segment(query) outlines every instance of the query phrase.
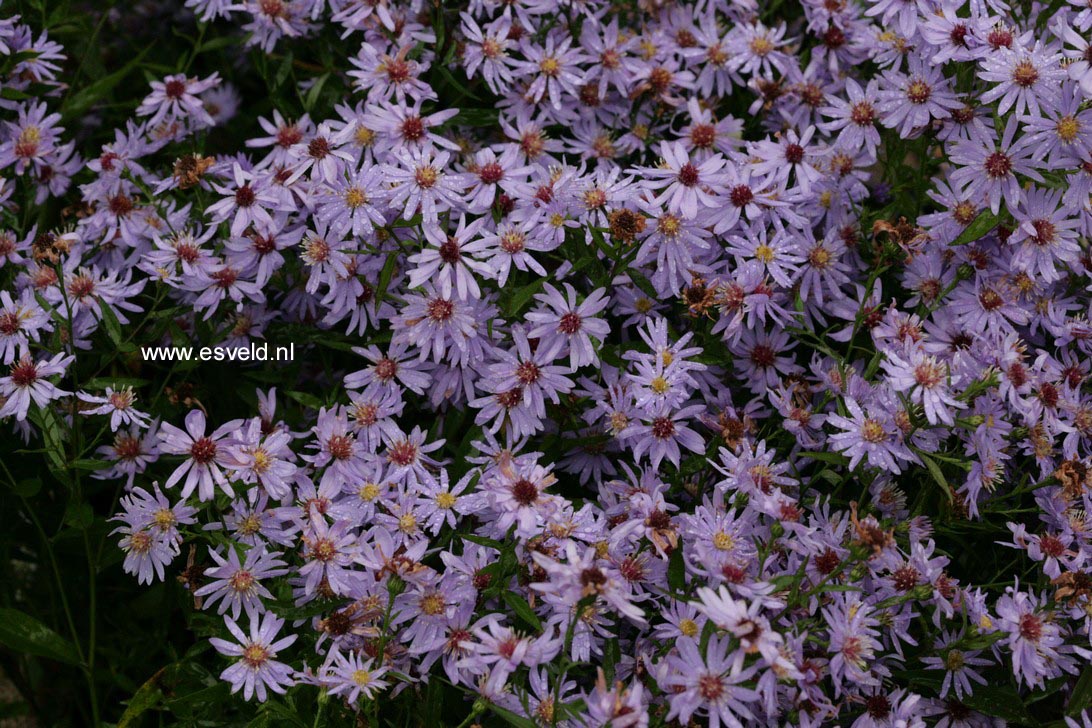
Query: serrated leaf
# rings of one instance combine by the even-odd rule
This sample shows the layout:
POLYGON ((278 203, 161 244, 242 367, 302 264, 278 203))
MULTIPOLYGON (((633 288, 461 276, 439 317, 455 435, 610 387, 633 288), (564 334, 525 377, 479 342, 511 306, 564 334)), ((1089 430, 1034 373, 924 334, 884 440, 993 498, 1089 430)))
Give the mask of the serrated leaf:
POLYGON ((0 608, 0 643, 19 653, 25 653, 68 664, 77 665, 81 662, 76 649, 73 644, 36 619, 18 610, 10 608, 0 608))

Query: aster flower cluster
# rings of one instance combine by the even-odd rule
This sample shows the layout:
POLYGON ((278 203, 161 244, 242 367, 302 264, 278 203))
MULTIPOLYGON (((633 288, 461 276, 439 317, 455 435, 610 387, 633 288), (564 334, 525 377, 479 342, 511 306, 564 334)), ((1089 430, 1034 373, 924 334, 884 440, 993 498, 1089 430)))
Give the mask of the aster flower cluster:
MULTIPOLYGON (((521 726, 777 725, 972 726, 1035 723, 1039 709, 1077 725, 1092 723, 1092 324, 1092 11, 1084 1, 924 0, 470 1, 187 0, 170 21, 200 33, 190 56, 146 83, 117 126, 94 131, 62 71, 67 55, 29 15, 0 19, 0 342, 0 418, 12 443, 0 472, 33 515, 35 493, 19 476, 39 469, 68 489, 64 522, 117 550, 113 563, 88 546, 92 572, 118 568, 141 585, 177 585, 192 651, 175 659, 226 683, 239 704, 273 719, 310 710, 373 726, 398 709, 414 724, 498 720, 521 726), (216 345, 234 351, 293 341, 298 362, 203 375, 197 361, 154 361, 149 347, 216 345), (206 65, 205 52, 239 62, 206 65)), ((159 677, 136 707, 191 711, 159 677)), ((95 628, 85 649, 73 624, 80 662, 94 675, 95 628)))

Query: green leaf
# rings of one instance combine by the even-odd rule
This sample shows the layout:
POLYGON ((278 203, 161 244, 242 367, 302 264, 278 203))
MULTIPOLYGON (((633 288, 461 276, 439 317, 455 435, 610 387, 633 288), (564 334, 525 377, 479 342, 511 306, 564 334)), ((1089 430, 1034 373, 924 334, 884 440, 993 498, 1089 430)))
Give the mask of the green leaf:
POLYGON ((814 460, 840 466, 848 465, 849 460, 847 457, 839 453, 833 452, 815 452, 808 451, 799 453, 800 455, 814 460))
POLYGON ((973 695, 967 695, 962 702, 969 707, 988 716, 1001 718, 1009 722, 1034 725, 1039 724, 1028 712, 1017 692, 1011 686, 990 684, 976 687, 973 695))
POLYGON ((75 93, 63 103, 63 114, 66 119, 76 118, 84 114, 93 104, 104 101, 111 91, 127 76, 135 70, 139 68, 144 57, 155 45, 149 45, 134 57, 119 70, 94 82, 75 93))
POLYGON ((318 100, 324 86, 330 77, 331 73, 325 73, 318 78, 309 90, 304 100, 304 109, 309 112, 313 109, 318 100))
POLYGON ((277 88, 283 85, 292 71, 292 66, 294 58, 290 50, 285 56, 273 80, 273 88, 277 88))
POLYGON ((953 494, 951 488, 938 464, 930 457, 922 453, 918 453, 930 474, 933 478, 941 487, 944 491, 950 504, 954 501, 953 494))
POLYGON ((11 487, 14 493, 20 497, 29 499, 36 495, 42 489, 42 481, 38 478, 30 478, 21 481, 11 487))
POLYGON ((286 395, 295 400, 306 407, 317 410, 323 407, 324 403, 316 396, 308 393, 296 391, 287 391, 286 395))
POLYGON ((389 253, 379 276, 375 295, 377 304, 382 301, 385 296, 397 266, 399 255, 398 251, 393 251, 389 253))
POLYGON ((0 643, 17 652, 25 653, 72 665, 79 665, 81 661, 74 645, 34 618, 18 610, 9 608, 0 608, 0 643))
POLYGON ((686 584, 685 577, 685 564, 683 558, 682 547, 681 543, 670 553, 667 574, 669 588, 676 592, 682 592, 685 588, 686 584))
POLYGON ((124 340, 120 322, 111 306, 103 302, 100 304, 101 322, 111 342, 119 351, 126 352, 132 351, 135 349, 134 345, 124 340))
POLYGON ((496 126, 497 123, 498 113, 496 109, 461 108, 456 116, 451 120, 453 124, 478 127, 487 127, 496 126))
POLYGON ((646 276, 636 270, 630 269, 626 273, 635 286, 639 289, 651 300, 655 301, 660 298, 653 285, 646 276))
POLYGON ((543 628, 540 619, 523 596, 515 592, 507 590, 503 592, 502 597, 507 606, 522 620, 537 632, 541 633, 543 628))
POLYGON ((504 308, 507 316, 511 317, 517 315, 532 299, 543 287, 545 278, 539 278, 532 282, 514 291, 504 308))
POLYGON ((162 668, 140 687, 129 701, 126 709, 119 721, 116 728, 127 728, 135 722, 140 716, 159 703, 163 696, 160 686, 160 681, 166 669, 162 668))
POLYGON ((1092 705, 1092 666, 1088 666, 1083 670, 1072 691, 1066 710, 1066 714, 1071 717, 1076 717, 1083 711, 1092 705))
POLYGON ((983 237, 992 230, 997 227, 1000 221, 1000 217, 989 210, 983 210, 963 231, 951 244, 953 246, 960 246, 968 244, 977 240, 983 237))
POLYGON ((65 512, 64 519, 65 523, 74 528, 79 530, 83 530, 91 526, 94 521, 94 512, 90 504, 73 500, 68 503, 65 512))
POLYGON ((490 710, 507 723, 518 728, 537 728, 536 723, 528 719, 511 712, 496 705, 491 705, 490 710))
POLYGON ((614 637, 607 641, 604 647, 603 667, 605 675, 608 681, 613 681, 615 676, 616 666, 621 659, 620 645, 618 637, 614 637))
POLYGON ((202 53, 209 52, 239 44, 239 38, 231 35, 226 35, 217 38, 213 38, 206 41, 201 45, 197 52, 202 53))
POLYGON ((84 390, 104 390, 107 386, 117 389, 123 387, 131 387, 135 389, 146 386, 150 384, 149 380, 137 378, 121 377, 95 377, 83 384, 84 390))
POLYGON ((71 462, 70 464, 72 468, 85 471, 95 471, 107 468, 111 466, 111 463, 92 459, 78 459, 71 462))

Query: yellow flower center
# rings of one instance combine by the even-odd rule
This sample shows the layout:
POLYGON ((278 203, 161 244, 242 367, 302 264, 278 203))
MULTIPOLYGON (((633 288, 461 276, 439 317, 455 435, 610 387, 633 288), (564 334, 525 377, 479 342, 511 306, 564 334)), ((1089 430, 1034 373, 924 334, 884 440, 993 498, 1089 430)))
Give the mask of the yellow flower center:
POLYGON ((363 190, 357 187, 352 187, 345 192, 345 197, 344 197, 346 206, 352 209, 358 208, 367 202, 367 197, 363 190))
POLYGON ((554 57, 546 57, 539 62, 540 69, 543 74, 549 76, 553 76, 557 75, 561 67, 560 62, 554 57))
POLYGON ((155 524, 160 530, 165 531, 172 527, 175 524, 176 520, 174 513, 169 509, 165 508, 161 508, 154 513, 153 520, 155 524))
POLYGON ((422 612, 428 615, 435 616, 443 613, 446 605, 443 597, 437 593, 430 593, 421 598, 419 605, 422 612))
POLYGON ((877 443, 886 439, 886 434, 881 423, 872 418, 867 418, 861 428, 861 435, 864 440, 871 443, 877 443))
POLYGON ((264 449, 258 448, 253 453, 254 463, 253 470, 258 473, 263 473, 268 470, 268 469, 272 463, 272 459, 264 449))
POLYGON ((375 132, 372 130, 362 126, 357 126, 354 137, 357 144, 364 147, 370 146, 375 141, 375 132))
POLYGON ((1080 131, 1080 125, 1077 119, 1070 114, 1061 118, 1057 123, 1056 128, 1059 138, 1066 143, 1070 143, 1075 141, 1080 131))

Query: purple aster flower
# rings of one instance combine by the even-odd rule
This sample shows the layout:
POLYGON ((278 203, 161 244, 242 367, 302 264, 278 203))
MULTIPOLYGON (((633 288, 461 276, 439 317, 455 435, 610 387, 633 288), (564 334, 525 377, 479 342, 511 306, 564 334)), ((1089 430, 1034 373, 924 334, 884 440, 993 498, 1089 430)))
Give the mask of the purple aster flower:
POLYGON ((204 126, 213 126, 215 122, 206 110, 203 102, 198 95, 218 85, 221 81, 217 72, 204 79, 189 78, 184 74, 168 75, 161 81, 151 81, 152 91, 142 102, 135 113, 139 116, 150 116, 148 124, 153 126, 178 120, 193 121, 204 126))
POLYGON ((298 572, 303 581, 304 593, 308 596, 314 595, 321 585, 323 591, 339 595, 351 594, 361 576, 351 568, 359 556, 360 549, 357 536, 350 530, 350 522, 342 520, 337 521, 331 526, 323 515, 316 515, 308 519, 299 539, 303 545, 302 554, 305 563, 298 572))
POLYGON ((1061 629, 1048 615, 1040 613, 1040 600, 1032 594, 1010 587, 997 603, 996 610, 1000 623, 998 628, 1008 634, 1005 643, 1012 653, 1013 671, 1019 683, 1041 688, 1045 679, 1059 675, 1063 672, 1074 673, 1078 671, 1073 659, 1064 653, 1069 651, 1065 644, 1061 629))
POLYGON ((671 670, 665 682, 673 689, 669 694, 670 709, 667 718, 687 723, 696 712, 701 710, 708 718, 710 728, 717 728, 722 724, 738 728, 743 725, 741 719, 749 722, 757 720, 747 705, 759 699, 757 692, 740 684, 750 680, 756 671, 755 667, 744 667, 728 650, 729 639, 715 636, 709 640, 703 658, 694 639, 684 638, 676 642, 676 653, 668 655, 667 661, 671 670))
POLYGON ((666 205, 671 212, 680 214, 688 220, 696 218, 700 210, 718 207, 718 196, 724 191, 722 185, 725 160, 720 154, 714 154, 696 164, 690 161, 688 152, 682 142, 662 142, 659 149, 664 165, 643 170, 644 183, 648 188, 661 191, 651 204, 658 206, 666 205))
POLYGON ((330 663, 320 675, 319 680, 327 689, 329 694, 341 696, 351 705, 357 704, 361 698, 372 701, 378 692, 382 691, 389 686, 388 682, 381 679, 391 668, 384 666, 374 666, 373 660, 354 653, 344 654, 334 649, 330 654, 330 663))
POLYGON ((353 351, 372 363, 364 369, 346 375, 344 382, 346 389, 362 389, 374 383, 392 389, 403 387, 417 394, 423 394, 430 381, 429 375, 415 368, 415 357, 404 343, 392 343, 386 354, 374 345, 366 347, 354 347, 353 351))
POLYGON ((962 141, 955 144, 951 152, 951 161, 959 166, 951 175, 952 182, 961 186, 972 200, 984 202, 988 201, 991 211, 997 215, 1002 199, 1010 209, 1016 209, 1022 199, 1022 193, 1018 174, 1043 183, 1043 178, 1035 169, 1034 158, 1037 151, 1023 140, 1014 141, 1019 119, 1013 114, 1007 121, 1000 143, 983 144, 975 141, 962 141))
MULTIPOLYGON (((881 115, 881 123, 888 128, 898 129, 901 134, 907 137, 918 135, 934 119, 943 119, 949 117, 954 109, 960 108, 963 104, 950 89, 950 80, 945 77, 941 66, 927 63, 918 56, 910 56, 908 75, 891 69, 883 74, 877 108, 881 115)), ((903 0, 893 0, 893 4, 913 6, 903 0)))
POLYGON ((577 48, 572 48, 573 38, 561 34, 553 33, 546 36, 544 47, 537 45, 528 37, 523 40, 520 47, 521 52, 526 60, 513 60, 511 64, 514 73, 520 77, 531 77, 531 82, 526 91, 526 98, 536 102, 547 97, 553 109, 562 110, 562 94, 567 94, 573 97, 577 97, 577 84, 583 82, 578 65, 587 59, 577 48))
POLYGON ((930 669, 946 670, 939 694, 942 699, 953 689, 957 698, 961 699, 972 694, 974 690, 972 684, 986 685, 987 681, 975 668, 993 665, 995 661, 979 657, 981 650, 962 650, 953 644, 958 642, 958 636, 945 632, 935 649, 943 655, 922 657, 922 662, 930 669))
POLYGON ((492 91, 499 95, 513 82, 512 57, 508 54, 512 44, 510 37, 511 19, 503 15, 482 27, 477 22, 469 13, 462 12, 460 29, 467 42, 461 58, 468 78, 474 78, 479 71, 492 91))
POLYGON ((229 446, 233 441, 230 436, 238 427, 238 421, 228 422, 206 436, 206 415, 199 409, 189 411, 185 419, 185 430, 180 429, 168 423, 163 423, 159 429, 160 453, 186 456, 186 460, 174 470, 163 487, 171 488, 185 477, 181 493, 181 498, 186 499, 196 490, 201 501, 211 500, 215 494, 215 486, 219 485, 222 490, 229 495, 233 494, 231 487, 221 468, 231 464, 229 446))
POLYGON ((1062 191, 1032 187, 1025 194, 1021 205, 1012 212, 1018 225, 1009 239, 1009 245, 1021 245, 1011 258, 1012 266, 1048 283, 1061 279, 1063 274, 1058 265, 1076 266, 1082 254, 1078 241, 1079 220, 1073 218, 1062 204, 1062 191))
POLYGON ((618 572, 605 566, 597 556, 595 546, 580 550, 573 541, 568 541, 564 552, 565 562, 537 553, 533 554, 534 562, 545 572, 547 579, 533 584, 533 589, 573 610, 584 597, 595 596, 596 600, 606 604, 615 612, 638 624, 645 624, 644 612, 632 602, 632 594, 618 572))
POLYGON ((1011 109, 1018 115, 1026 110, 1037 117, 1041 112, 1040 105, 1047 110, 1053 109, 1059 98, 1059 87, 1061 80, 1067 78, 1067 70, 1060 65, 1061 54, 1046 50, 1038 40, 1032 49, 1018 47, 1001 49, 986 56, 982 61, 982 68, 977 75, 984 80, 997 83, 992 88, 981 96, 981 102, 988 103, 999 100, 998 113, 1003 115, 1011 109))
POLYGON ((60 389, 49 381, 49 377, 63 375, 75 357, 59 353, 47 360, 35 361, 28 353, 24 353, 18 360, 12 362, 8 375, 0 378, 0 400, 4 400, 0 408, 0 418, 14 416, 20 422, 26 419, 31 403, 41 409, 51 401, 72 394, 60 389))
POLYGON ((158 537, 144 526, 126 524, 112 531, 111 535, 121 533, 122 537, 118 545, 124 553, 123 569, 125 573, 135 575, 139 584, 150 584, 156 578, 163 581, 165 574, 164 570, 179 553, 179 546, 174 540, 158 537))
POLYGON ((490 264, 478 259, 486 254, 490 247, 488 241, 478 236, 487 218, 480 218, 467 224, 465 215, 460 215, 458 226, 454 232, 446 235, 440 230, 426 227, 426 235, 432 245, 410 256, 406 261, 417 266, 409 271, 409 286, 418 287, 429 281, 438 282, 441 294, 449 299, 453 291, 457 291, 459 299, 481 299, 481 291, 475 273, 484 278, 493 278, 493 270, 490 264))
POLYGON ((61 118, 59 113, 46 114, 48 110, 45 103, 20 104, 17 122, 5 121, 7 131, 0 145, 0 169, 13 165, 16 174, 23 175, 30 166, 41 167, 54 152, 56 143, 64 129, 55 125, 61 118))
POLYGON ((528 538, 538 532, 540 525, 548 515, 555 511, 558 505, 558 498, 544 490, 557 482, 557 478, 547 469, 534 462, 513 462, 510 457, 503 456, 494 474, 483 478, 482 484, 489 507, 498 514, 494 526, 502 534, 515 524, 517 536, 528 538))
POLYGON ((535 667, 553 660, 561 649, 563 638, 548 631, 536 638, 524 636, 501 624, 501 618, 494 614, 482 619, 471 631, 476 640, 469 645, 470 654, 462 661, 464 666, 478 673, 489 670, 501 680, 521 666, 535 667))
POLYGON ((231 218, 231 235, 239 238, 249 226, 256 224, 273 225, 274 221, 271 212, 291 211, 292 209, 285 199, 282 188, 272 185, 267 175, 256 171, 246 171, 236 162, 232 168, 231 185, 212 184, 215 190, 225 198, 207 208, 206 213, 213 222, 219 223, 231 218))
POLYGON ((700 453, 704 451, 705 443, 702 437, 687 425, 686 420, 706 410, 705 405, 696 404, 673 411, 665 406, 642 415, 642 421, 633 423, 620 433, 620 437, 629 438, 634 457, 638 460, 647 453, 654 469, 658 467, 665 457, 677 468, 681 459, 680 445, 693 452, 700 453))
POLYGON ((49 315, 35 299, 30 289, 25 289, 17 296, 13 297, 9 291, 0 291, 0 363, 12 364, 21 353, 27 351, 31 342, 38 342, 42 331, 48 332, 53 328, 49 315))
POLYGON ((896 473, 901 471, 899 460, 911 460, 913 456, 900 441, 900 434, 894 419, 886 409, 874 406, 863 409, 853 397, 846 397, 845 402, 849 417, 832 413, 827 416, 827 423, 840 430, 829 438, 832 447, 850 458, 849 467, 854 469, 860 461, 866 458, 870 466, 896 473))
POLYGON ((910 401, 922 405, 928 422, 932 425, 941 424, 953 425, 954 419, 952 409, 962 409, 967 406, 952 395, 950 387, 952 383, 948 364, 926 354, 921 349, 912 349, 904 358, 891 351, 886 352, 883 367, 887 374, 887 382, 895 391, 906 393, 910 401))
POLYGON ((394 208, 404 207, 402 216, 409 221, 419 211, 426 227, 437 227, 439 212, 460 208, 461 191, 457 176, 449 173, 445 170, 451 155, 447 152, 439 152, 428 146, 423 148, 395 150, 392 154, 392 163, 382 165, 383 178, 391 187, 386 193, 388 203, 394 208))
POLYGON ((862 602, 859 593, 841 593, 836 595, 831 606, 823 608, 822 613, 829 630, 829 643, 828 650, 833 656, 829 664, 836 697, 856 686, 877 686, 881 684, 878 676, 872 669, 872 663, 882 646, 878 639, 880 621, 875 617, 873 608, 862 602))
POLYGON ((86 416, 95 415, 110 415, 110 424, 111 430, 116 432, 122 425, 143 428, 148 426, 148 415, 135 409, 136 396, 131 387, 125 387, 116 391, 108 385, 104 396, 95 396, 82 392, 77 393, 78 398, 83 402, 95 406, 80 410, 81 414, 86 416))
POLYGON ((385 225, 387 221, 383 214, 383 208, 378 203, 384 179, 379 167, 366 165, 342 178, 337 179, 319 199, 316 218, 325 223, 337 234, 351 233, 354 237, 361 237, 371 233, 375 227, 385 225))
POLYGON ((827 100, 831 105, 822 109, 821 113, 832 121, 820 124, 820 128, 827 133, 837 132, 836 144, 849 149, 863 147, 873 156, 880 143, 879 131, 875 125, 878 118, 877 108, 879 99, 877 82, 873 80, 863 89, 853 78, 846 78, 846 98, 836 95, 829 96, 827 100))
POLYGON ((599 360, 591 336, 602 342, 610 333, 609 324, 596 316, 611 303, 604 288, 592 291, 578 306, 576 290, 569 284, 565 283, 566 295, 562 295, 553 285, 546 283, 544 293, 536 294, 536 299, 547 309, 532 311, 525 317, 533 326, 526 336, 541 340, 539 345, 548 349, 559 348, 558 354, 564 356, 567 349, 570 360, 570 367, 574 370, 588 364, 598 364, 599 360))
POLYGON ((392 344, 408 344, 419 349, 421 362, 429 358, 436 362, 446 359, 454 363, 464 363, 469 354, 468 341, 473 338, 478 324, 473 317, 471 307, 461 298, 443 295, 431 282, 423 286, 425 295, 409 294, 405 296, 406 304, 397 315, 391 319, 396 331, 392 344))
POLYGON ((209 608, 219 601, 218 614, 222 615, 231 609, 231 619, 238 620, 244 608, 250 620, 256 620, 265 609, 261 600, 274 598, 267 588, 261 584, 261 580, 282 575, 288 573, 287 564, 277 558, 278 554, 266 552, 264 546, 258 545, 247 550, 245 562, 240 562, 238 550, 230 547, 226 549, 227 557, 222 556, 218 551, 210 549, 209 554, 218 566, 206 568, 203 575, 212 581, 194 592, 194 597, 208 597, 203 608, 209 608))
POLYGON ((490 366, 490 389, 496 392, 507 392, 518 388, 522 390, 523 402, 539 418, 545 417, 545 403, 547 399, 555 403, 559 402, 559 396, 572 390, 574 383, 564 374, 568 372, 565 367, 553 365, 564 342, 556 340, 552 347, 540 344, 532 351, 527 335, 522 327, 517 326, 512 329, 514 352, 501 349, 497 351, 498 362, 490 366))
POLYGON ((231 642, 218 638, 210 638, 210 643, 223 655, 239 658, 236 662, 221 673, 220 678, 232 684, 232 694, 242 690, 244 699, 249 700, 255 696, 263 703, 268 697, 267 689, 275 693, 282 694, 295 682, 291 668, 275 659, 279 652, 291 646, 299 636, 294 634, 277 640, 277 636, 285 621, 267 611, 261 618, 251 617, 249 634, 243 632, 234 619, 225 619, 225 625, 237 642, 231 642))

